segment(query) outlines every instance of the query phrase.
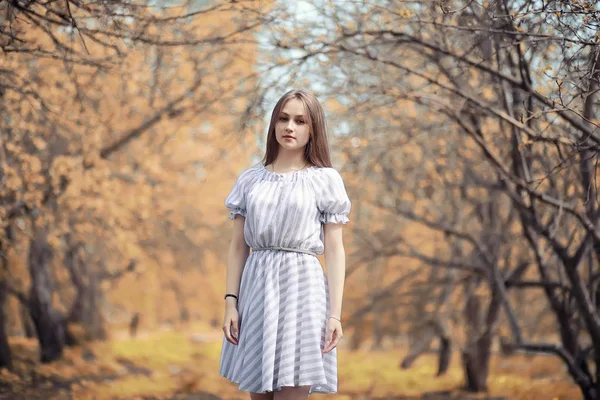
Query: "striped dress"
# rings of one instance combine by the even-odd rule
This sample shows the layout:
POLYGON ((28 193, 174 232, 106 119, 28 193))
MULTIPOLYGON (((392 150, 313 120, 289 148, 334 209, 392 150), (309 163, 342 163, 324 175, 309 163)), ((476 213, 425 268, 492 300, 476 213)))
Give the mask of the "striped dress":
MULTIPOLYGON (((220 375, 239 385, 239 391, 262 393, 278 391, 284 386, 311 386, 309 393, 337 393, 337 348, 323 355, 322 350, 326 344, 326 325, 330 314, 328 282, 318 258, 311 254, 274 250, 251 252, 245 263, 241 278, 238 296, 239 330, 237 346, 223 339, 220 361, 220 375)), ((275 246, 310 250, 319 255, 324 251, 322 223, 347 223, 351 205, 341 176, 336 169, 315 167, 288 173, 274 173, 261 165, 241 172, 225 203, 233 220, 237 214, 245 216, 244 233, 246 243, 252 248, 275 246)))

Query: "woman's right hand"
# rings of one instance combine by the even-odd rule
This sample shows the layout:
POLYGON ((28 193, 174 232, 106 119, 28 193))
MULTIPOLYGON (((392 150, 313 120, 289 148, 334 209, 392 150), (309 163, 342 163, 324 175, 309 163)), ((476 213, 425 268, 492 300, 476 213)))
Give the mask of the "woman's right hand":
POLYGON ((239 333, 238 324, 239 316, 237 308, 233 306, 227 305, 226 307, 223 324, 223 330, 227 341, 235 345, 239 344, 238 343, 238 331, 239 333))

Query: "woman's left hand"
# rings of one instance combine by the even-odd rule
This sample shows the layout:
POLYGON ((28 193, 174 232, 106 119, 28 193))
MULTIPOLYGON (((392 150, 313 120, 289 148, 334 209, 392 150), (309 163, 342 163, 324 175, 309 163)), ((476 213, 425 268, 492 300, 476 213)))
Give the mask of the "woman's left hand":
POLYGON ((327 324, 326 346, 322 352, 323 354, 327 353, 336 347, 341 339, 343 338, 343 333, 342 329, 341 322, 334 318, 329 318, 327 324))

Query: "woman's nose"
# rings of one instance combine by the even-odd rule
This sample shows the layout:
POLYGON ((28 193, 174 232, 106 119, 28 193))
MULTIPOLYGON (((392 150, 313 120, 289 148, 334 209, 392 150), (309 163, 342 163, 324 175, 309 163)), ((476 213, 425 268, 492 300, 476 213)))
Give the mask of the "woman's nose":
POLYGON ((290 120, 287 125, 286 128, 286 130, 290 131, 294 130, 292 129, 293 123, 294 122, 290 120))

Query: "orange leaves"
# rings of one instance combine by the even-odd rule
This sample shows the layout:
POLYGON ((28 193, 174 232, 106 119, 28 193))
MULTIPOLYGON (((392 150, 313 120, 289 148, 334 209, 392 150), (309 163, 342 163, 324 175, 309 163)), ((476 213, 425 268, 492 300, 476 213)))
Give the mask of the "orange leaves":
POLYGON ((0 368, 0 376, 2 380, 7 382, 12 383, 19 381, 21 377, 5 368, 0 368))
MULTIPOLYGON (((8 155, 0 195, 11 194, 38 208, 37 223, 48 230, 48 242, 55 252, 53 277, 67 282, 63 263, 67 233, 74 242, 82 242, 81 260, 92 273, 119 273, 130 257, 140 260, 127 284, 117 290, 130 296, 118 305, 125 311, 139 308, 146 316, 144 322, 151 326, 176 314, 173 302, 166 303, 160 315, 156 315, 155 300, 170 290, 161 283, 161 272, 183 282, 187 294, 196 282, 186 282, 182 270, 195 268, 204 261, 199 250, 220 252, 209 245, 222 221, 216 210, 222 210, 223 171, 231 172, 226 161, 216 177, 210 171, 223 162, 223 155, 232 148, 231 133, 236 127, 236 117, 248 106, 244 91, 255 88, 256 72, 251 68, 257 53, 252 43, 232 44, 220 51, 218 40, 211 40, 210 45, 163 47, 129 43, 118 47, 126 52, 123 58, 108 58, 114 51, 93 41, 86 42, 91 54, 84 64, 68 63, 68 70, 59 58, 14 54, 6 67, 17 72, 52 112, 47 112, 36 99, 22 101, 11 110, 13 135, 5 145, 8 155), (122 148, 105 159, 99 151, 132 133, 132 137, 122 148), (150 288, 148 294, 140 297, 136 287, 150 288), (46 206, 41 204, 44 194, 53 194, 46 206), (193 129, 206 123, 211 129, 193 129), (202 84, 190 90, 201 76, 202 84), (96 61, 109 68, 96 68, 96 61)), ((237 21, 230 19, 237 5, 212 13, 198 13, 184 21, 174 20, 165 25, 147 27, 146 33, 158 41, 191 41, 200 43, 204 36, 224 36, 237 28, 237 21)), ((33 28, 26 38, 44 50, 55 51, 50 39, 33 28)), ((31 226, 29 218, 14 221, 25 246, 31 226)), ((254 148, 256 125, 239 141, 254 148)), ((114 25, 100 23, 95 27, 110 32, 105 38, 109 43, 115 35, 114 25)), ((249 146, 240 146, 242 155, 232 162, 246 165, 249 146)), ((72 287, 65 285, 57 289, 69 305, 72 287)), ((171 7, 160 19, 170 14, 180 16, 185 11, 171 7)), ((62 28, 55 35, 61 40, 70 34, 62 28)), ((76 39, 68 44, 82 51, 81 42, 76 39)), ((10 99, 16 104, 20 94, 9 92, 10 99)), ((19 271, 26 273, 25 264, 19 263, 19 271)), ((244 14, 246 24, 253 13, 244 14)), ((243 5, 245 12, 256 6, 243 5)), ((7 212, 0 208, 0 218, 7 212)), ((215 276, 223 271, 216 268, 215 276)), ((102 289, 110 291, 113 285, 102 289)))
POLYGON ((41 161, 38 157, 24 153, 21 153, 20 157, 21 161, 21 172, 24 179, 28 185, 36 185, 44 183, 43 177, 39 176, 42 171, 42 165, 41 161))
POLYGON ((46 141, 39 137, 34 137, 33 139, 32 137, 32 142, 37 149, 41 151, 42 150, 46 149, 47 145, 46 141))
POLYGON ((71 176, 76 165, 77 161, 75 158, 67 156, 58 156, 54 158, 54 159, 52 164, 49 169, 49 174, 51 181, 52 188, 54 195, 59 195, 62 190, 61 185, 64 181, 70 181, 72 177, 71 176))
POLYGON ((483 88, 482 93, 483 98, 487 101, 493 100, 495 98, 495 94, 493 89, 489 86, 487 86, 483 88))
POLYGON ((15 192, 21 189, 23 185, 23 182, 19 175, 17 170, 7 165, 5 171, 6 174, 3 187, 0 185, 0 193, 4 192, 5 193, 9 191, 15 192))
POLYGON ((404 18, 410 18, 414 16, 414 13, 411 11, 407 9, 401 8, 399 11, 400 16, 404 18))
POLYGON ((43 187, 45 183, 43 175, 43 168, 41 159, 35 155, 26 153, 17 143, 6 143, 6 148, 10 153, 12 163, 6 163, 3 167, 5 174, 3 183, 0 187, 0 193, 4 196, 15 196, 16 200, 20 200, 26 203, 31 207, 39 207, 43 196, 43 187))
POLYGON ((103 162, 102 161, 100 157, 100 155, 98 151, 92 148, 91 151, 88 151, 83 158, 83 167, 87 169, 97 167, 99 163, 103 162))
POLYGON ((524 148, 524 147, 532 144, 535 143, 535 142, 528 137, 524 137, 517 147, 519 151, 520 150, 524 148))

